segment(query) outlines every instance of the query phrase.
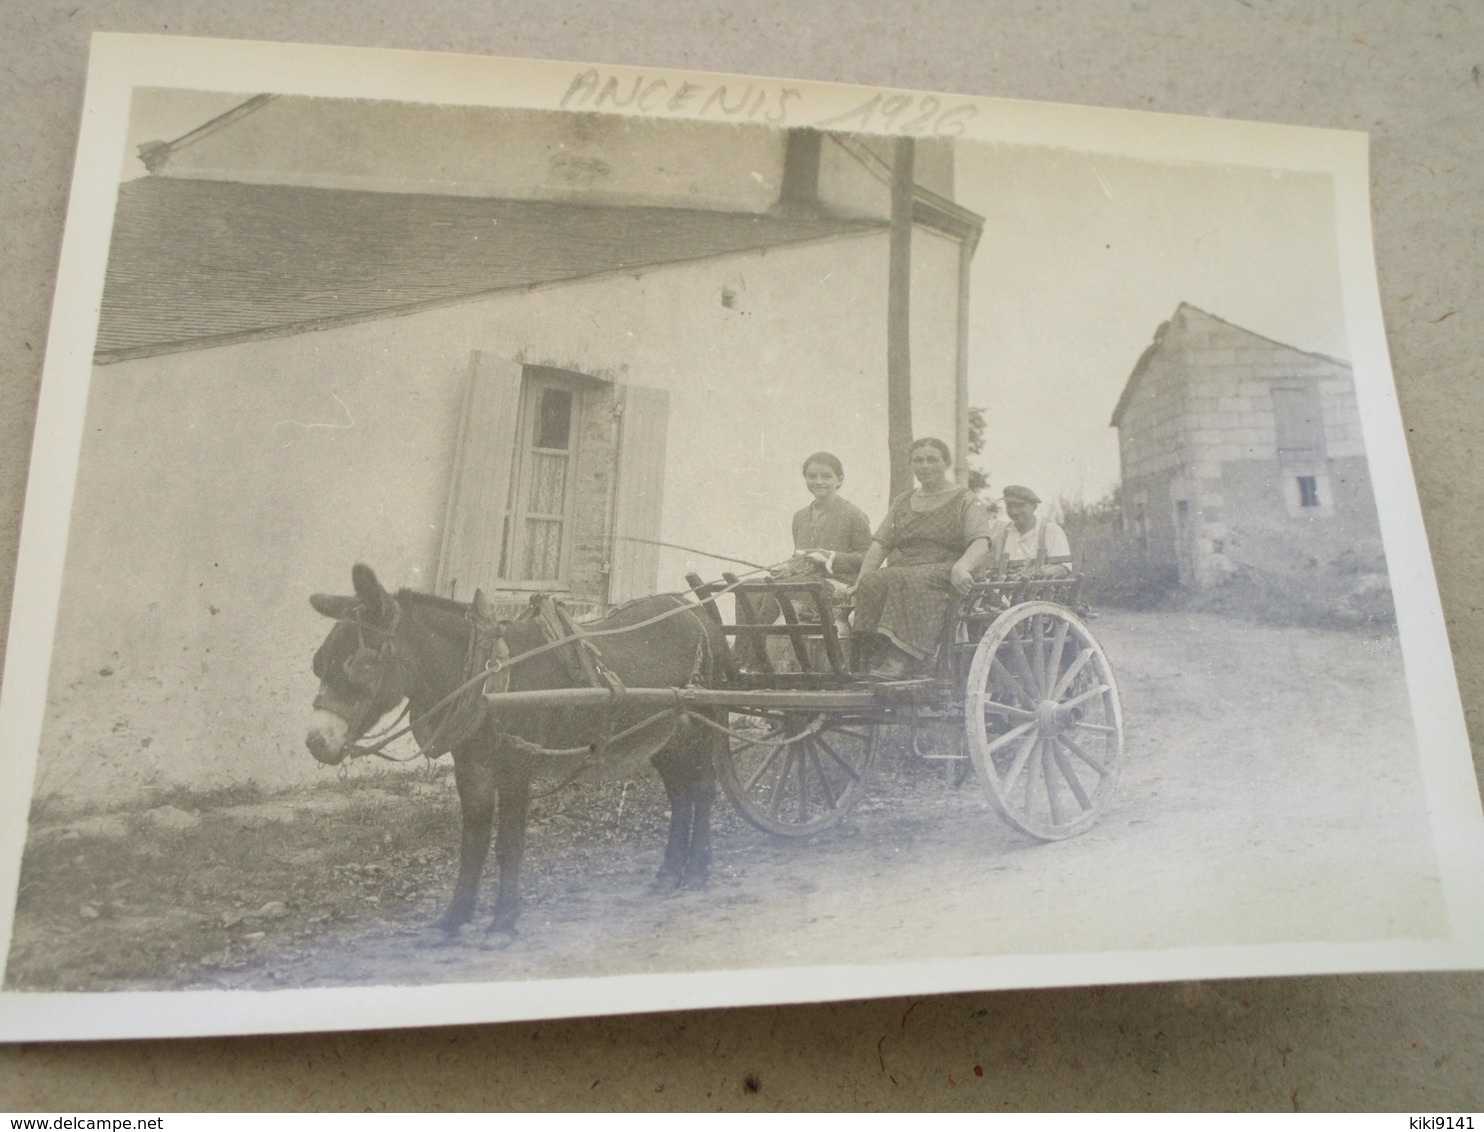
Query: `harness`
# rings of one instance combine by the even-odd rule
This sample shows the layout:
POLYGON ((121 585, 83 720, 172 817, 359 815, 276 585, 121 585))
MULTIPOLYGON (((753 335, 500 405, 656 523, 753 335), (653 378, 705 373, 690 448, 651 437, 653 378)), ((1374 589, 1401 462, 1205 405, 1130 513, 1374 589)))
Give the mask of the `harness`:
MULTIPOLYGON (((356 649, 343 665, 347 667, 363 653, 372 651, 366 643, 365 634, 370 632, 381 636, 381 642, 376 651, 376 667, 380 675, 371 697, 372 704, 385 692, 395 658, 395 638, 401 616, 401 608, 397 603, 392 602, 391 623, 387 628, 366 623, 357 616, 338 618, 339 622, 354 626, 356 631, 356 649)), ((331 710, 322 691, 315 697, 312 706, 317 710, 331 710)))
MULTIPOLYGON (((621 701, 626 686, 604 662, 592 638, 628 633, 681 614, 697 615, 695 606, 681 601, 673 608, 636 623, 608 629, 587 630, 574 623, 552 594, 537 594, 520 620, 536 619, 547 642, 513 657, 505 636, 506 623, 497 620, 480 594, 465 616, 471 626, 462 682, 452 691, 400 730, 381 733, 371 746, 350 745, 350 758, 373 756, 402 763, 421 756, 433 760, 472 738, 485 720, 489 699, 509 689, 511 666, 555 650, 574 683, 607 689, 613 702, 621 701), (383 749, 410 731, 420 750, 404 759, 385 753, 383 749)), ((605 713, 597 742, 572 748, 547 748, 512 733, 494 731, 497 740, 517 750, 549 756, 590 755, 568 781, 605 754, 611 745, 633 736, 666 716, 671 717, 671 737, 684 718, 701 718, 679 705, 651 716, 616 734, 612 733, 612 712, 605 713)), ((392 599, 392 622, 389 628, 369 625, 354 615, 338 619, 357 627, 359 648, 365 648, 361 631, 370 630, 383 638, 376 660, 382 676, 372 699, 381 697, 397 659, 394 636, 401 617, 401 605, 392 599)), ((701 632, 688 683, 699 684, 712 669, 708 634, 701 632)), ((742 583, 738 579, 704 600, 713 601, 742 583)), ((388 728, 393 729, 410 711, 410 703, 388 728)), ((322 707, 322 696, 314 704, 322 707)))

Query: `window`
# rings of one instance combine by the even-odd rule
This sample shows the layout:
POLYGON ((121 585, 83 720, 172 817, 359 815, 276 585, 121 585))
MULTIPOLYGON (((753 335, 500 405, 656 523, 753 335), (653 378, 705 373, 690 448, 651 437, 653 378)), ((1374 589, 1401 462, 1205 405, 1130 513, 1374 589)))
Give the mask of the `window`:
POLYGON ((1320 506, 1320 502, 1317 477, 1313 476, 1298 476, 1297 481, 1299 493, 1299 500, 1301 508, 1315 508, 1320 506))
POLYGON ((1315 460, 1324 458, 1323 422, 1318 394, 1313 385, 1274 387, 1271 391, 1275 417, 1276 442, 1278 459, 1286 462, 1315 460))
POLYGON ((659 539, 668 411, 667 391, 612 383, 571 371, 519 363, 476 350, 473 356, 458 433, 437 572, 436 593, 467 601, 477 589, 515 601, 535 590, 555 591, 597 607, 656 592, 659 549, 643 541, 659 539))
POLYGON ((504 513, 498 579, 509 582, 559 581, 565 577, 570 550, 579 408, 578 392, 571 379, 564 379, 544 370, 533 370, 524 375, 518 428, 504 513))

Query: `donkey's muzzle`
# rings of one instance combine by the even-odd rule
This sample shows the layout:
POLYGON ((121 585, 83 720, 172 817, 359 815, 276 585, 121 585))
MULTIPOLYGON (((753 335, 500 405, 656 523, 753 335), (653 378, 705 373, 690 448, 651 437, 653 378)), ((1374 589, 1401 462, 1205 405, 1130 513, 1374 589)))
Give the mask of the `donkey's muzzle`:
POLYGON ((306 737, 306 746, 313 757, 322 764, 333 766, 340 764, 348 752, 349 729, 345 721, 334 713, 324 710, 316 710, 306 737))

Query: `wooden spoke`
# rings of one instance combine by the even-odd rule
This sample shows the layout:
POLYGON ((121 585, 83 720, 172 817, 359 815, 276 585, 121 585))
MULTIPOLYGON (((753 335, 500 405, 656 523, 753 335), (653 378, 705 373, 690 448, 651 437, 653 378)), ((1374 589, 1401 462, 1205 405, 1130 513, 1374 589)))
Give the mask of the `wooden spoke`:
MULTIPOLYGON (((819 736, 815 741, 830 757, 837 766, 854 782, 858 782, 862 779, 860 773, 830 745, 828 741, 819 736)), ((824 776, 821 770, 821 777, 823 780, 824 776)))
POLYGON ((1094 723, 1084 720, 1070 721, 1068 726, 1081 730, 1109 736, 1121 735, 1119 727, 1094 723))
POLYGON ((1051 739, 1045 738, 1040 741, 1041 745, 1041 772, 1053 824, 1059 826, 1065 824, 1065 813, 1052 772, 1054 745, 1051 739))
POLYGON ((808 740, 804 744, 805 749, 798 752, 795 757, 794 764, 796 775, 798 814, 801 820, 806 820, 809 809, 808 772, 808 763, 806 759, 808 740))
POLYGON ((1036 702, 1034 698, 1021 683, 1019 679, 1000 661, 998 657, 993 657, 992 662, 992 672, 998 679, 995 683, 1000 686, 1008 686, 1012 691, 1018 692, 1025 704, 1032 704, 1036 702))
POLYGON ((1092 808, 1093 803, 1077 776, 1071 762, 1057 745, 1061 742, 1059 738, 1052 741, 1048 746, 1064 781, 1066 782, 1082 809, 1086 811, 1092 808))
POLYGON ((1017 675, 1023 682, 1022 686, 1026 689, 1029 702, 1034 703, 1040 701, 1042 690, 1027 655, 1024 641, 1019 633, 1013 633, 1007 638, 1011 647, 1007 650, 1010 663, 1017 675))
POLYGON ((794 767, 796 755, 792 748, 788 748, 784 767, 774 781, 768 804, 769 812, 776 816, 779 812, 786 784, 794 767))
POLYGON ((1058 703, 1058 707, 1065 710, 1073 708, 1089 700, 1104 695, 1108 690, 1107 686, 1099 685, 1084 692, 1067 701, 1058 703))
POLYGON ((989 743, 984 750, 986 755, 992 754, 1003 746, 1032 731, 1035 725, 1035 720, 1020 725, 989 743))
POLYGON ((838 803, 836 793, 831 787, 818 753, 817 744, 811 742, 809 746, 808 757, 818 779, 829 809, 834 810, 838 803))
POLYGON ((1102 777, 1107 777, 1111 772, 1110 768, 1087 752, 1080 744, 1064 734, 1058 737, 1058 742, 1074 755, 1094 770, 1102 777))
POLYGON ((1041 755, 1043 742, 1038 734, 1031 743, 1030 756, 1026 765, 1026 780, 1024 798, 1024 813, 1034 814, 1036 810, 1036 799, 1046 790, 1046 781, 1044 759, 1041 755))
POLYGON ((1066 622, 1057 622, 1057 634, 1052 640, 1046 660, 1046 687, 1051 688, 1057 687, 1057 673, 1061 668, 1061 659, 1067 651, 1067 635, 1071 630, 1071 626, 1066 622))
POLYGON ((1027 738, 1002 781, 1008 786, 1016 781, 1034 753, 1039 742, 1039 737, 1032 735, 1027 738))
POLYGON ((807 836, 838 824, 860 799, 879 741, 879 728, 854 712, 847 716, 787 710, 770 714, 766 737, 746 736, 733 740, 725 751, 717 751, 717 776, 722 789, 743 818, 761 830, 785 836, 807 836))
MULTIPOLYGON (((1058 621, 1054 640, 1049 648, 1043 687, 1055 689, 1057 682, 1057 671, 1060 666, 1070 626, 1067 621, 1058 621)), ((1054 700, 1058 697, 1054 694, 1048 697, 1054 700)))
MULTIPOLYGON (((782 746, 772 747, 765 759, 748 781, 747 786, 749 790, 755 787, 768 771, 780 757, 786 757, 790 748, 782 746)), ((756 747, 758 743, 751 743, 747 746, 756 747)))
POLYGON ((1039 690, 1043 691, 1049 686, 1044 679, 1045 659, 1045 620, 1043 615, 1037 614, 1031 618, 1024 640, 1028 643, 1027 656, 1039 690))
POLYGON ((1012 718, 1033 720, 1039 717, 1036 712, 1023 708, 985 699, 980 706, 980 711, 998 713, 1012 718))
POLYGON ((1059 700, 1081 671, 1093 658, 1095 654, 1093 649, 1087 648, 1082 651, 1074 662, 1056 683, 1049 698, 1054 701, 1059 700))

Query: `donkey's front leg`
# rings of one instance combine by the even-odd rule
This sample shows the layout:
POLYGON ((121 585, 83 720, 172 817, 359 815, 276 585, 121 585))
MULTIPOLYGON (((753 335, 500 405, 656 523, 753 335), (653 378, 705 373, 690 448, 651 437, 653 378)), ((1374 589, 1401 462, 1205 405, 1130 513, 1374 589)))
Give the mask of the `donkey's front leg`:
POLYGON ((692 734, 681 738, 688 745, 675 744, 657 754, 652 761, 662 777, 671 809, 669 834, 662 864, 656 877, 656 887, 664 889, 705 881, 711 859, 710 836, 710 816, 715 794, 715 771, 711 761, 710 739, 692 734))
POLYGON ((709 739, 702 736, 694 767, 695 776, 692 780, 693 816, 690 842, 683 883, 704 884, 708 878, 712 858, 711 837, 711 816, 717 792, 715 765, 712 749, 714 740, 725 752, 726 738, 713 734, 709 739))
POLYGON ((673 752, 663 751, 653 757, 652 762, 661 775, 670 809, 669 829, 663 859, 654 881, 655 888, 659 890, 671 889, 679 885, 684 875, 688 856, 694 810, 689 791, 683 786, 675 765, 673 752))
POLYGON ((475 909, 478 884, 488 854, 495 803, 496 781, 492 759, 487 751, 470 752, 466 750, 454 752, 455 779, 461 805, 461 832, 459 871, 451 904, 435 926, 450 934, 454 933, 472 917, 475 909))
POLYGON ((487 945, 504 946, 512 942, 516 934, 516 923, 521 910, 520 869, 525 849, 531 790, 530 768, 521 760, 502 761, 498 771, 498 822, 495 841, 495 854, 499 872, 498 887, 493 917, 486 934, 487 945))

